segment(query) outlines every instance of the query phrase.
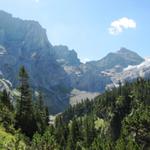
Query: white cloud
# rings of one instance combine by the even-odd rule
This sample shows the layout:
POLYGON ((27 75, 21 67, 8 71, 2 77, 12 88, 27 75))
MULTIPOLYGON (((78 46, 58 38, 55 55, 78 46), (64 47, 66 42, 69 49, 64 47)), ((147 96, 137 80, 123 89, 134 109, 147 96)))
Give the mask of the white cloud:
POLYGON ((126 18, 128 17, 125 17, 121 18, 112 22, 110 25, 109 29, 108 29, 110 34, 115 35, 117 35, 122 32, 126 29, 132 28, 132 29, 136 28, 136 22, 132 19, 126 18))

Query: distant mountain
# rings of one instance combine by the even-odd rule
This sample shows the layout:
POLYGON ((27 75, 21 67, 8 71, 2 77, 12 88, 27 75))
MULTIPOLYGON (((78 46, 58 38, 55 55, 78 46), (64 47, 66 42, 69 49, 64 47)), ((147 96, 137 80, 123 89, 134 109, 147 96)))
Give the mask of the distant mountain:
POLYGON ((120 74, 122 79, 120 80, 130 80, 135 79, 139 77, 146 78, 150 78, 150 59, 146 59, 145 61, 138 65, 133 66, 129 66, 123 70, 124 71, 120 74))
POLYGON ((96 61, 87 62, 86 64, 90 69, 90 65, 92 69, 92 66, 96 67, 96 69, 101 70, 105 70, 114 68, 114 67, 122 69, 125 67, 127 67, 129 65, 136 65, 142 62, 143 61, 145 60, 142 58, 136 53, 132 51, 125 48, 121 48, 121 49, 114 53, 110 53, 100 60, 96 61))
POLYGON ((71 80, 72 86, 76 88, 81 90, 85 90, 95 92, 102 92, 105 90, 105 86, 110 83, 112 82, 110 77, 105 74, 104 72, 111 72, 113 73, 120 72, 126 67, 129 65, 136 65, 144 61, 144 59, 134 52, 125 48, 121 48, 120 50, 114 53, 110 53, 106 56, 100 60, 96 61, 92 61, 88 62, 85 64, 80 64, 80 66, 78 67, 73 67, 70 69, 68 66, 68 70, 70 71, 71 69, 72 72, 73 73, 68 72, 70 73, 71 80))
POLYGON ((24 65, 28 72, 30 77, 30 81, 31 85, 34 90, 41 90, 44 94, 46 102, 49 107, 50 112, 56 113, 64 110, 68 106, 71 93, 72 89, 76 89, 80 91, 97 92, 104 92, 106 85, 112 83, 112 80, 110 76, 106 75, 106 73, 110 72, 115 74, 121 72, 126 67, 130 65, 137 65, 141 63, 144 59, 134 52, 129 50, 125 48, 121 48, 120 50, 115 53, 110 53, 103 58, 97 61, 90 61, 85 64, 81 63, 79 59, 75 50, 69 50, 67 46, 53 46, 48 40, 45 29, 41 27, 39 23, 35 21, 26 20, 22 20, 18 18, 15 18, 10 14, 0 10, 0 69, 3 74, 4 78, 8 80, 12 83, 13 87, 16 87, 18 83, 18 72, 21 65, 24 65))
POLYGON ((107 84, 107 88, 111 88, 115 86, 118 86, 119 81, 121 81, 123 84, 125 81, 132 82, 134 80, 135 80, 139 77, 141 77, 145 79, 150 79, 150 58, 146 59, 145 60, 145 61, 138 65, 129 65, 128 67, 124 68, 122 72, 118 73, 114 73, 112 74, 110 73, 109 75, 112 81, 112 83, 108 85, 107 84))
POLYGON ((76 50, 69 50, 67 46, 60 45, 58 46, 54 46, 54 48, 56 60, 60 65, 65 66, 79 66, 81 63, 79 58, 78 57, 76 52, 74 51, 76 50))
POLYGON ((129 66, 123 70, 123 74, 121 75, 124 80, 129 79, 134 79, 138 77, 146 78, 150 78, 150 58, 146 59, 145 60, 145 61, 138 65, 133 66, 129 66))

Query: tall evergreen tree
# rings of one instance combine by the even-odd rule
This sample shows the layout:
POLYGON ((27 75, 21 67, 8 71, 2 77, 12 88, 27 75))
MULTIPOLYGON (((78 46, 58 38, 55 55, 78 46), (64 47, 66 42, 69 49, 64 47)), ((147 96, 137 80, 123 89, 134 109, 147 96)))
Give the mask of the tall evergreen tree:
POLYGON ((32 101, 32 97, 30 87, 28 81, 29 77, 27 72, 26 71, 24 66, 23 65, 20 69, 19 75, 20 87, 19 85, 20 95, 20 99, 18 101, 19 105, 18 103, 18 109, 16 115, 16 126, 17 128, 21 128, 22 132, 26 134, 27 136, 32 137, 32 136, 36 129, 35 120, 33 116, 33 110, 32 101))

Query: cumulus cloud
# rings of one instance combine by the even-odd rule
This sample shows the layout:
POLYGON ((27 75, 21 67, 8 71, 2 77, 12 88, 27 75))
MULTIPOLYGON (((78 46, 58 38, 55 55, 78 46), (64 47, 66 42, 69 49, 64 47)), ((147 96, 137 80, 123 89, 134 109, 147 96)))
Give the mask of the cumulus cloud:
POLYGON ((108 29, 110 34, 115 35, 117 35, 122 32, 126 29, 132 28, 131 29, 137 28, 136 27, 136 22, 132 19, 126 18, 128 17, 124 17, 117 20, 114 20, 110 25, 109 29, 108 29))

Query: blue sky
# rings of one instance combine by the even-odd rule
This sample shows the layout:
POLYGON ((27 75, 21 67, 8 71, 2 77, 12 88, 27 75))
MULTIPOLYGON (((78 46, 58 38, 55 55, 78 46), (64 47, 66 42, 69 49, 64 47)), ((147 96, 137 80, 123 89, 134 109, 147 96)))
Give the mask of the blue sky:
POLYGON ((42 26, 47 29, 47 34, 50 42, 54 45, 60 45, 58 44, 67 45, 71 49, 75 49, 77 52, 79 57, 82 61, 89 60, 96 60, 101 58, 111 51, 117 51, 121 47, 125 47, 135 51, 144 57, 150 56, 150 0, 110 0, 0 0, 0 9, 8 12, 13 14, 13 16, 18 17, 24 19, 30 19, 39 21, 42 26))

